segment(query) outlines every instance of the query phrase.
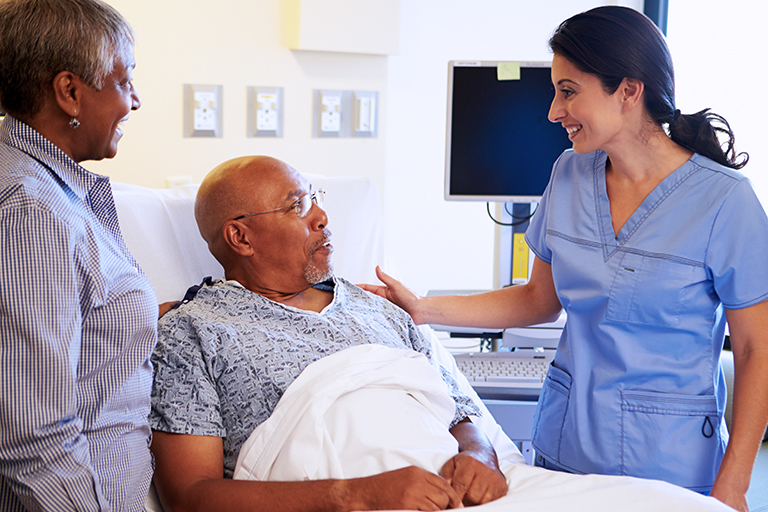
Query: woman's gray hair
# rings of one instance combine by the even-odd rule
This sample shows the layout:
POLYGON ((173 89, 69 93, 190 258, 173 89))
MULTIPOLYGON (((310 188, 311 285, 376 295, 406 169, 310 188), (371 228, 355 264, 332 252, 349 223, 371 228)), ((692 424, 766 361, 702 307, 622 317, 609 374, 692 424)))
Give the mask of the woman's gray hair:
POLYGON ((37 114, 42 107, 46 87, 50 86, 54 77, 62 71, 69 71, 80 77, 88 85, 100 90, 106 77, 114 68, 115 62, 128 55, 134 44, 134 32, 125 19, 112 7, 100 0, 0 0, 0 106, 11 115, 29 118, 37 114))

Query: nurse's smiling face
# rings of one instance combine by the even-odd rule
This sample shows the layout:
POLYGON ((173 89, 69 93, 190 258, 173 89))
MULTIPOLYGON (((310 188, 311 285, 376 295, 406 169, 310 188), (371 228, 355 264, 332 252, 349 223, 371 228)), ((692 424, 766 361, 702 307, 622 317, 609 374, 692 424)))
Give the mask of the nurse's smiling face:
POLYGON ((549 113, 549 120, 554 123, 560 123, 568 133, 569 138, 572 142, 574 151, 578 154, 586 154, 599 149, 608 150, 617 137, 622 128, 623 120, 621 115, 622 109, 619 92, 612 94, 606 92, 601 82, 596 76, 581 71, 565 58, 556 54, 553 59, 551 71, 555 94, 549 113))

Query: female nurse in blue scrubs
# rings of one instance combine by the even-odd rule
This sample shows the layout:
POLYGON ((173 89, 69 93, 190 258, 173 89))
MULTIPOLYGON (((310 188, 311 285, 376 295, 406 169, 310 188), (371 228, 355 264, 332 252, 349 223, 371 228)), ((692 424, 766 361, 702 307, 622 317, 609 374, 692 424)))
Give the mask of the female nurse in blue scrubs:
POLYGON ((472 296, 418 297, 377 268, 384 286, 365 286, 404 307, 418 323, 505 328, 553 321, 564 307, 568 319, 541 394, 532 441, 543 466, 575 473, 599 473, 660 479, 711 495, 739 510, 748 510, 745 495, 768 416, 768 219, 748 180, 735 170, 746 164, 746 155, 735 155, 733 134, 724 119, 708 111, 683 116, 675 105, 672 61, 663 36, 648 18, 627 7, 607 6, 582 13, 564 22, 552 36, 554 98, 549 114, 550 121, 563 125, 573 144, 554 165, 551 181, 525 236, 536 257, 529 284, 472 296), (735 363, 734 403, 730 437, 723 420, 726 403, 725 381, 719 362, 727 319, 735 363), (723 150, 716 135, 724 136, 723 150))

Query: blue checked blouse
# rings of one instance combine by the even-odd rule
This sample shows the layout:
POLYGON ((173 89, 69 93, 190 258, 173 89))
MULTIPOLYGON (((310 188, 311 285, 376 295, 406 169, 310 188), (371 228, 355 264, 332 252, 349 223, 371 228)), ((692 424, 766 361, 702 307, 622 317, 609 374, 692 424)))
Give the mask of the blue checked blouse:
POLYGON ((121 236, 108 178, 89 173, 30 127, 9 116, 0 125, 0 436, 0 511, 142 510, 152 473, 152 459, 148 449, 150 434, 148 423, 152 370, 149 357, 156 340, 157 302, 152 288, 127 249, 121 236))

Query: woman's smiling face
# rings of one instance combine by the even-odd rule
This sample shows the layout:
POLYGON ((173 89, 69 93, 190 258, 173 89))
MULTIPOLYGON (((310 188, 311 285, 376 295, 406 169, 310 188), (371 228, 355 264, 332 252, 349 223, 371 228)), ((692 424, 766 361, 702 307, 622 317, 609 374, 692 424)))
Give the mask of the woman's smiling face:
POLYGON ((576 153, 585 154, 601 149, 606 150, 621 129, 624 121, 621 116, 622 106, 618 93, 610 94, 606 92, 600 80, 595 76, 581 71, 565 58, 556 54, 553 59, 551 71, 555 94, 549 113, 549 120, 554 123, 560 123, 566 130, 576 153))
POLYGON ((131 111, 136 110, 141 106, 141 101, 132 83, 134 63, 132 50, 129 55, 117 60, 111 73, 105 77, 101 91, 87 86, 81 98, 81 109, 77 116, 81 123, 77 130, 79 154, 75 157, 75 161, 92 160, 100 160, 106 158, 113 158, 117 153, 117 146, 123 134, 122 125, 128 118, 131 111))

